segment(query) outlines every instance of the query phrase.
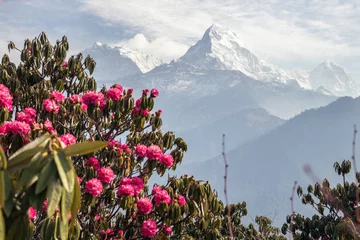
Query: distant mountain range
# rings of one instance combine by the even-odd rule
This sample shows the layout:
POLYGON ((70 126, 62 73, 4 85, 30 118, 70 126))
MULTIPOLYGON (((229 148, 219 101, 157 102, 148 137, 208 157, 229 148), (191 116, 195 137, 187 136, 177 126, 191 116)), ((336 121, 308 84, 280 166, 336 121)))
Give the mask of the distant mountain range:
MULTIPOLYGON (((345 159, 351 159, 352 147, 353 124, 360 126, 360 98, 343 97, 325 107, 317 109, 308 110, 290 120, 266 134, 249 143, 244 144, 231 151, 227 152, 227 158, 229 166, 228 179, 229 198, 231 202, 246 201, 251 214, 274 213, 276 206, 281 206, 278 215, 278 223, 284 222, 284 216, 290 212, 290 201, 291 189, 295 180, 302 186, 306 187, 308 183, 313 183, 311 179, 307 177, 303 170, 304 164, 310 164, 319 179, 329 178, 333 186, 341 180, 333 170, 332 166, 335 161, 341 161, 345 159)), ((205 162, 198 163, 188 162, 179 167, 177 174, 194 174, 197 178, 209 180, 213 187, 219 191, 219 195, 223 197, 223 187, 224 163, 219 151, 219 156, 205 162)), ((295 209, 302 209, 299 198, 295 209)), ((226 144, 230 144, 233 139, 226 139, 226 144)), ((356 147, 358 153, 360 149, 360 143, 356 147)))
MULTIPOLYGON (((355 122, 360 126, 360 99, 340 96, 359 96, 360 89, 343 67, 335 63, 327 61, 322 63, 310 72, 283 69, 259 58, 249 50, 243 47, 239 38, 232 30, 216 24, 208 28, 200 40, 181 57, 168 63, 164 63, 148 55, 122 46, 112 47, 98 43, 82 52, 92 56, 98 63, 94 75, 100 83, 109 85, 116 82, 126 87, 133 87, 140 95, 142 89, 158 88, 161 93, 155 104, 155 109, 162 109, 164 122, 163 131, 172 130, 189 143, 189 152, 185 156, 184 163, 175 174, 189 173, 205 180, 209 180, 222 197, 224 165, 221 158, 217 157, 221 152, 221 141, 222 133, 226 134, 227 155, 229 163, 229 197, 232 202, 245 200, 252 215, 269 213, 270 218, 278 208, 276 224, 283 224, 285 215, 290 212, 289 199, 293 183, 296 179, 302 186, 310 182, 302 170, 304 163, 310 163, 320 178, 334 176, 331 180, 337 179, 332 169, 333 162, 351 157, 351 147, 352 127, 355 122)), ((296 209, 301 209, 300 201, 296 201, 296 209)))

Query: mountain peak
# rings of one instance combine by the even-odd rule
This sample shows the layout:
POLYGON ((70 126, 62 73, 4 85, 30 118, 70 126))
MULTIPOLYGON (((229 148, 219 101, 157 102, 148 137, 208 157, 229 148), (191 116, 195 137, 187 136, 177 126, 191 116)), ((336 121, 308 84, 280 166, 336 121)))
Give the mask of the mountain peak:
POLYGON ((351 77, 344 67, 331 61, 325 61, 317 66, 315 69, 310 72, 309 79, 314 89, 323 88, 337 96, 358 96, 360 92, 359 86, 352 81, 351 77))
POLYGON ((185 53, 185 55, 180 58, 180 60, 199 68, 207 70, 211 69, 222 70, 239 71, 254 79, 264 81, 275 81, 285 83, 290 79, 294 79, 298 81, 301 87, 306 88, 310 88, 307 75, 302 77, 302 74, 286 71, 272 64, 260 59, 253 53, 251 51, 244 47, 240 39, 233 30, 230 29, 219 24, 214 24, 207 29, 202 38, 185 53))
POLYGON ((162 61, 150 55, 147 55, 139 51, 130 49, 130 48, 123 46, 110 46, 106 44, 99 42, 95 42, 92 47, 85 49, 83 52, 84 55, 90 55, 95 58, 98 66, 99 70, 95 70, 94 74, 102 77, 101 78, 100 81, 112 81, 125 76, 129 75, 145 73, 150 71, 156 67, 162 64, 162 61))

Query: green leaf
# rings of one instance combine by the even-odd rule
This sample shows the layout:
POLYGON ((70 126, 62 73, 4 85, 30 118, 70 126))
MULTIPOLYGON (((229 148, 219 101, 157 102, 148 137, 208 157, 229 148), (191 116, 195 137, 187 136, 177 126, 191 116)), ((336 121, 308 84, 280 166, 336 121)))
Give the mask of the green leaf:
POLYGON ((65 156, 61 153, 57 151, 55 151, 54 154, 54 160, 57 167, 57 170, 59 174, 62 184, 66 191, 70 192, 72 190, 70 187, 67 175, 72 170, 65 156))
POLYGON ((35 193, 38 194, 41 192, 48 186, 48 182, 50 175, 56 172, 56 166, 54 162, 52 161, 50 162, 48 162, 42 170, 39 177, 36 187, 35 193))
POLYGON ((72 201, 71 210, 72 217, 71 222, 73 223, 76 219, 76 218, 78 211, 81 207, 81 191, 79 181, 78 183, 76 173, 74 177, 75 181, 73 199, 72 201))
MULTIPOLYGON (((10 158, 8 164, 8 170, 11 172, 15 171, 20 170, 26 166, 31 160, 32 157, 38 153, 43 151, 46 150, 44 147, 34 147, 36 148, 29 149, 20 153, 16 157, 12 158, 18 151, 11 157, 10 158)), ((19 152, 21 150, 20 148, 19 152)))
POLYGON ((68 221, 68 217, 69 211, 72 205, 73 197, 73 195, 74 191, 70 192, 68 192, 64 189, 63 188, 61 203, 61 213, 62 221, 67 223, 68 221))
POLYGON ((0 161, 1 165, 0 163, 0 168, 4 169, 5 171, 7 168, 7 159, 4 152, 2 147, 0 145, 0 161))
POLYGON ((48 187, 47 194, 48 201, 47 210, 47 216, 50 217, 53 215, 58 205, 61 198, 62 190, 62 186, 59 180, 57 179, 53 180, 55 181, 50 182, 48 187))
POLYGON ((64 149, 64 154, 68 157, 74 156, 77 155, 85 155, 99 150, 107 146, 108 143, 105 141, 95 141, 91 142, 82 142, 75 144, 69 146, 64 149))
POLYGON ((45 134, 40 137, 32 141, 21 148, 17 151, 9 158, 9 162, 12 161, 14 161, 25 157, 27 154, 23 153, 29 150, 32 150, 37 147, 45 147, 46 144, 50 141, 50 137, 49 134, 45 134), (25 154, 23 155, 19 156, 21 155, 19 154, 25 154))
POLYGON ((5 222, 3 216, 2 210, 0 208, 0 240, 5 240, 6 233, 5 222))
POLYGON ((32 185, 28 183, 35 183, 38 178, 39 173, 40 175, 40 170, 42 163, 43 162, 47 160, 49 158, 43 158, 43 152, 39 152, 33 156, 30 163, 27 166, 21 173, 20 179, 17 183, 16 192, 19 193, 24 186, 30 187, 32 185))
POLYGON ((6 194, 5 187, 4 170, 0 170, 0 209, 4 207, 6 198, 5 200, 6 194))

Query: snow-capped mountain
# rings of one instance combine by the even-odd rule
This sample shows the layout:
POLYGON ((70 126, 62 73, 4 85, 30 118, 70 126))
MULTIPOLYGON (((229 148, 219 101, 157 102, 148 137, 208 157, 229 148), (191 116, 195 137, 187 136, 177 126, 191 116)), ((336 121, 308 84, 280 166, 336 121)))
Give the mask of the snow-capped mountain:
POLYGON ((227 70, 235 70, 240 71, 248 76, 260 81, 276 81, 284 83, 291 79, 294 79, 298 81, 301 87, 309 89, 311 86, 309 82, 307 73, 296 71, 287 71, 276 66, 270 63, 260 59, 249 50, 243 47, 239 37, 231 30, 215 23, 208 29, 206 31, 201 40, 200 40, 186 52, 186 54, 180 58, 180 60, 197 67, 204 69, 227 70))
POLYGON ((360 86, 353 82, 348 72, 341 66, 337 64, 330 61, 326 61, 317 66, 315 69, 310 72, 309 78, 313 89, 319 89, 323 92, 325 90, 337 96, 352 96, 356 97, 360 95, 360 86))
POLYGON ((122 77, 136 74, 140 74, 145 73, 150 71, 156 67, 162 64, 162 61, 151 56, 135 50, 132 50, 128 48, 123 46, 119 46, 111 47, 108 45, 96 42, 92 47, 88 48, 82 52, 84 56, 89 55, 94 58, 97 64, 96 69, 94 75, 97 80, 101 82, 110 82, 122 77))

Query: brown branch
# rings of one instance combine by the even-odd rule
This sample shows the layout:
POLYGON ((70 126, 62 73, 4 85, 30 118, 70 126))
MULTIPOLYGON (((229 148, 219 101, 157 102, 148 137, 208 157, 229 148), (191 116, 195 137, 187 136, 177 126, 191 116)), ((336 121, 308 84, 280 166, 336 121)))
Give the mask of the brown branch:
POLYGON ((291 206, 291 214, 290 231, 290 238, 288 239, 292 240, 293 238, 293 218, 295 214, 294 205, 294 200, 295 190, 297 185, 297 181, 295 181, 292 189, 292 193, 290 198, 291 206))
POLYGON ((225 134, 223 134, 222 149, 222 154, 225 166, 224 184, 224 191, 225 197, 228 213, 228 225, 230 237, 230 239, 233 239, 233 236, 231 222, 230 208, 228 200, 227 189, 227 180, 228 172, 227 174, 228 166, 225 151, 225 134))
MULTIPOLYGON (((359 185, 358 174, 358 170, 357 172, 355 153, 356 143, 356 139, 357 129, 355 124, 354 126, 353 138, 352 145, 352 160, 355 174, 355 178, 358 185, 359 185)), ((359 202, 359 186, 357 186, 356 189, 356 199, 355 206, 357 206, 359 202)), ((359 208, 356 208, 355 212, 356 214, 356 220, 358 224, 360 221, 360 215, 359 208)))

